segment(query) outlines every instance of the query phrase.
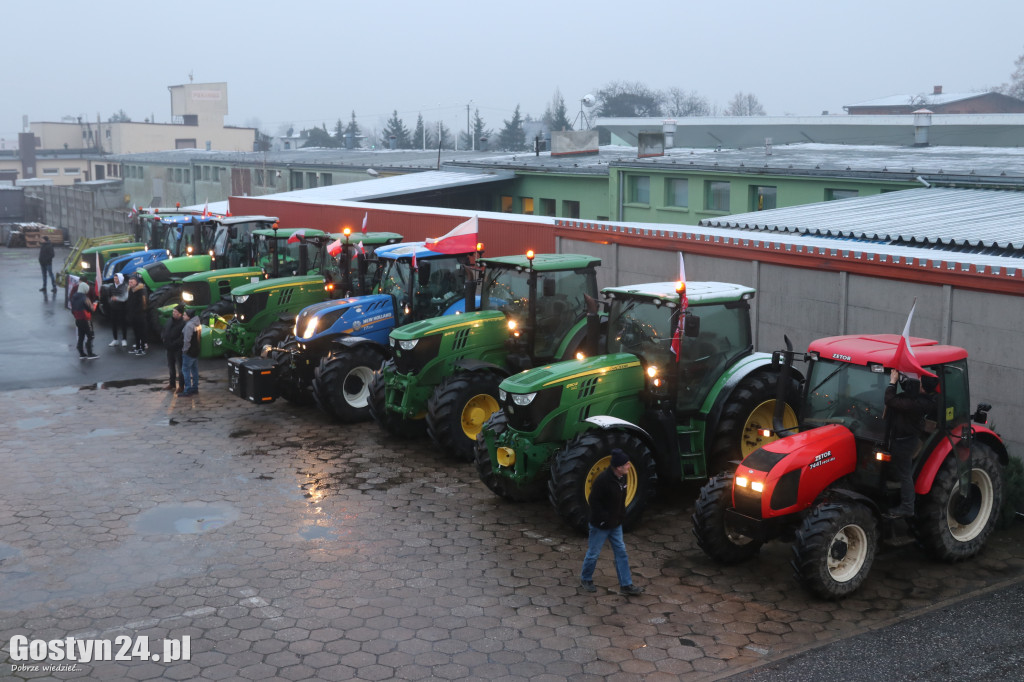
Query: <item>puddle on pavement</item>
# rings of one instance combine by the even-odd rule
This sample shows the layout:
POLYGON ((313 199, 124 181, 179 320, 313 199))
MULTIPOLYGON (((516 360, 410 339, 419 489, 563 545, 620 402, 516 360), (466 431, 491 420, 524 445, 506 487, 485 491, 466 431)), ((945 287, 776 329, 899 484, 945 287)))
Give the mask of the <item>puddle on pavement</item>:
POLYGON ((72 386, 66 386, 48 392, 47 395, 57 396, 64 395, 70 395, 78 392, 82 389, 72 386))
POLYGON ((39 417, 41 418, 34 418, 14 421, 14 426, 20 430, 28 430, 46 426, 52 423, 51 419, 39 417))
POLYGON ((160 379, 131 379, 127 380, 120 380, 101 382, 94 384, 81 386, 78 390, 81 391, 107 389, 114 389, 138 386, 146 386, 165 385, 167 381, 160 379))
POLYGON ((94 430, 85 436, 85 438, 106 437, 110 437, 118 435, 122 433, 121 431, 114 429, 101 428, 94 430))
POLYGON ((304 540, 327 539, 335 539, 336 536, 333 530, 329 527, 317 525, 308 525, 300 528, 297 532, 304 540))
POLYGON ((20 550, 12 546, 5 543, 0 543, 0 563, 1 563, 8 559, 16 557, 20 555, 20 550))
POLYGON ((227 505, 207 504, 189 504, 187 505, 167 505, 156 507, 140 514, 135 521, 136 530, 147 533, 176 534, 197 534, 220 528, 236 520, 240 514, 232 507, 227 505))

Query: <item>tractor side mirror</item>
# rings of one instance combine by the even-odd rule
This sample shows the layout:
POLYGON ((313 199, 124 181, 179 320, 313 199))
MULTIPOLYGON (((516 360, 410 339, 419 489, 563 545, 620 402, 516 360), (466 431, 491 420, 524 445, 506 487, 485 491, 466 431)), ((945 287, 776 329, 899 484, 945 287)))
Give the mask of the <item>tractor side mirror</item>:
POLYGON ((690 338, 698 337, 700 333, 700 318, 699 316, 687 314, 684 318, 684 336, 690 338))
POLYGON ((992 405, 987 403, 979 403, 974 414, 972 416, 972 420, 977 423, 982 424, 987 423, 988 412, 992 409, 992 405))
POLYGON ((429 262, 423 262, 418 264, 418 280, 419 286, 423 287, 428 286, 431 272, 431 267, 429 262))

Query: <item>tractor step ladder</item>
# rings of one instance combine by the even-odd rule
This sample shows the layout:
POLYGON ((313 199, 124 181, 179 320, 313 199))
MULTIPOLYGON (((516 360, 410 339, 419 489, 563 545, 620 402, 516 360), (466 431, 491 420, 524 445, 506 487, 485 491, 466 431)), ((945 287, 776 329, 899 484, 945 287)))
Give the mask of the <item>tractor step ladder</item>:
POLYGON ((683 480, 696 480, 701 481, 707 478, 707 467, 705 453, 700 450, 694 450, 694 441, 698 439, 702 431, 692 420, 688 423, 678 425, 676 431, 683 480))
POLYGON ((58 283, 62 286, 66 286, 67 282, 67 274, 78 262, 84 250, 97 246, 118 244, 130 242, 134 240, 134 236, 126 233, 120 233, 98 237, 84 238, 79 238, 66 259, 63 267, 56 277, 58 283))

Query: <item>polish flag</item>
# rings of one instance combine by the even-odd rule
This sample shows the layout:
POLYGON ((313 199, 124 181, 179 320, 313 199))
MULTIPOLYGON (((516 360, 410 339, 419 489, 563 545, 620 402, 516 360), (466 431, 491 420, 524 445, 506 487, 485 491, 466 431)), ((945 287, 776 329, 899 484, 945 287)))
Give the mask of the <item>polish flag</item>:
POLYGON ((414 246, 414 250, 412 256, 411 266, 413 270, 417 270, 418 266, 415 248, 414 246))
POLYGON ((362 241, 359 241, 357 247, 358 245, 359 250, 362 255, 366 255, 366 253, 364 245, 362 241))
POLYGON ((917 360, 911 345, 909 332, 912 319, 916 306, 916 297, 913 304, 893 358, 893 368, 904 374, 916 379, 923 375, 935 377, 936 375, 923 368, 917 360))
POLYGON ((363 234, 367 234, 368 218, 368 211, 364 214, 364 218, 362 222, 361 230, 363 234))
POLYGON ((297 230, 290 235, 286 242, 290 244, 299 242, 301 238, 305 236, 305 228, 297 230))
POLYGON ((207 200, 202 213, 202 217, 209 217, 211 214, 208 207, 208 198, 207 200))
POLYGON ((337 257, 341 253, 342 249, 342 243, 340 239, 338 239, 331 243, 327 247, 327 251, 329 255, 333 257, 337 257))
POLYGON ((96 266, 94 284, 94 300, 98 301, 100 298, 100 287, 102 279, 102 273, 100 270, 100 253, 96 251, 95 256, 96 266))
POLYGON ((682 284, 682 288, 680 292, 680 308, 676 327, 674 331, 670 347, 671 352, 675 355, 678 363, 683 335, 683 329, 686 311, 688 307, 688 298, 686 292, 686 281, 684 261, 682 253, 679 253, 679 277, 678 281, 682 284))
POLYGON ((425 246, 428 250, 448 254, 454 254, 469 253, 475 251, 478 238, 478 217, 475 216, 460 224, 444 236, 436 239, 426 239, 425 246))

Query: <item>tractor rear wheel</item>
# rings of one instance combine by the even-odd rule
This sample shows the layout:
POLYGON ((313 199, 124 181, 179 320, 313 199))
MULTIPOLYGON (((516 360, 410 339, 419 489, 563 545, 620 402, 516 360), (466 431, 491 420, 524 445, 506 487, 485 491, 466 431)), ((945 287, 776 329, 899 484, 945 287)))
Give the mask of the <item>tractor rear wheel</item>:
POLYGON ((490 490, 503 499, 514 502, 525 502, 543 499, 546 488, 546 483, 544 479, 539 477, 527 483, 520 483, 501 475, 494 471, 488 449, 484 441, 483 434, 485 429, 492 431, 498 437, 507 430, 507 416, 504 411, 500 410, 491 415, 477 435, 476 445, 474 451, 474 460, 479 478, 490 490))
POLYGON ((730 472, 712 477, 701 489, 692 518, 693 532, 699 545, 708 556, 722 564, 734 564, 748 559, 759 553, 762 543, 737 532, 730 527, 725 511, 730 506, 734 474, 730 472))
POLYGON ((428 433, 437 446, 445 453, 463 461, 473 461, 477 436, 486 420, 500 408, 497 398, 501 378, 490 371, 464 372, 447 377, 435 388, 428 402, 426 421, 428 433))
POLYGON ((864 581, 872 565, 877 549, 879 533, 875 517, 866 506, 854 503, 825 503, 812 508, 797 530, 791 563, 798 581, 817 596, 827 599, 838 599, 846 596, 858 589, 864 581))
POLYGON ((953 562, 969 558, 978 553, 995 527, 1002 504, 1003 494, 1002 468, 994 452, 985 443, 975 442, 971 445, 972 466, 969 489, 964 495, 961 491, 955 455, 948 456, 936 476, 930 492, 918 502, 918 510, 912 524, 915 535, 930 556, 939 560, 953 562))
POLYGON ((386 409, 386 388, 384 379, 386 372, 394 370, 395 364, 393 360, 387 360, 380 368, 375 371, 368 387, 369 395, 369 413, 379 426, 391 435, 403 438, 413 438, 423 433, 425 425, 424 419, 406 419, 396 413, 386 409))
POLYGON ((589 520, 589 496, 597 476, 610 466, 612 449, 619 448, 629 455, 631 466, 627 474, 626 507, 623 527, 629 529, 637 524, 656 491, 657 477, 655 464, 651 451, 643 440, 631 432, 614 430, 587 431, 575 437, 557 452, 551 465, 551 478, 549 484, 549 499, 559 515, 572 527, 581 532, 587 532, 589 520))
MULTIPOLYGON (((733 391, 714 429, 706 449, 709 475, 733 469, 731 461, 740 461, 760 447, 777 439, 773 431, 773 418, 777 393, 777 373, 759 372, 746 377, 733 391), (764 436, 764 430, 772 431, 770 435, 764 436)), ((792 379, 786 394, 787 406, 784 412, 783 422, 786 427, 797 427, 795 408, 800 385, 792 379)))
POLYGON ((281 320, 277 320, 261 332, 256 338, 253 345, 252 352, 252 356, 261 356, 263 352, 264 347, 268 345, 276 348, 282 345, 283 343, 293 331, 294 323, 281 320))
POLYGON ((351 348, 345 347, 331 352, 322 359, 315 373, 313 384, 314 397, 321 409, 339 421, 348 423, 369 420, 370 386, 374 373, 383 364, 383 354, 374 346, 363 344, 351 348))

